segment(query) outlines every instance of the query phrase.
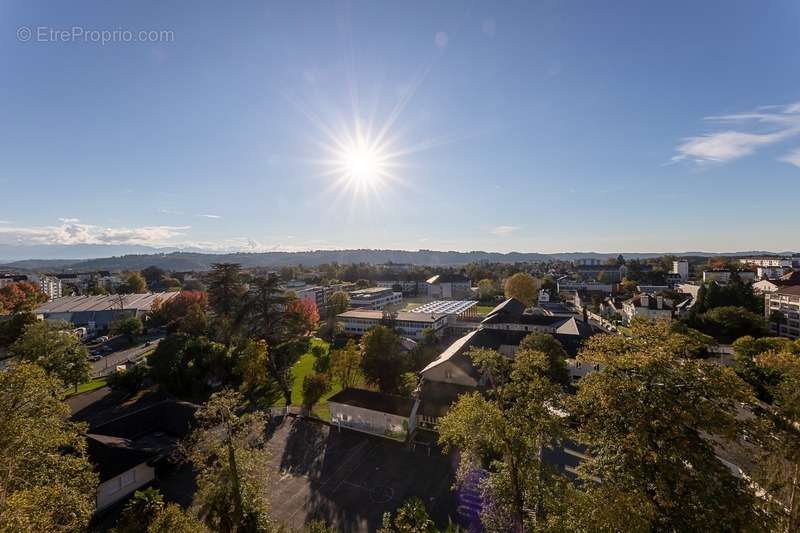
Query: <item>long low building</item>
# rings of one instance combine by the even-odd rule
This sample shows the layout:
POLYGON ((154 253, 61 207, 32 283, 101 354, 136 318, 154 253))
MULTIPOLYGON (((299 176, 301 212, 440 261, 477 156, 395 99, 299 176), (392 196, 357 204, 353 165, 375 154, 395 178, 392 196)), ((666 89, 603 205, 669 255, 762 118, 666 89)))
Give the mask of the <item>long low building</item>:
POLYGON ((35 313, 46 320, 60 320, 72 323, 77 326, 85 326, 92 330, 105 330, 117 319, 128 316, 141 316, 152 311, 155 302, 163 303, 177 296, 180 292, 161 292, 154 293, 119 295, 69 296, 56 299, 41 305, 35 309, 35 313))
MULTIPOLYGON (((424 331, 431 330, 438 334, 441 330, 447 326, 450 316, 446 314, 432 314, 401 311, 391 315, 394 327, 400 335, 414 339, 422 339, 424 331)), ((382 311, 374 310, 359 309, 344 312, 336 316, 342 324, 344 333, 351 335, 361 335, 388 318, 382 311)))

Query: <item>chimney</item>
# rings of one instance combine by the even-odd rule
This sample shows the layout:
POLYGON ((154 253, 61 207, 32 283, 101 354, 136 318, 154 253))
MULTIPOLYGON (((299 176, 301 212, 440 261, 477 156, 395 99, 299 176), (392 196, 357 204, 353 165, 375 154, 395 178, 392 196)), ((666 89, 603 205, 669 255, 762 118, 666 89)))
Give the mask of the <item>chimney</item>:
POLYGON ((659 295, 657 296, 656 297, 657 305, 657 309, 663 309, 663 296, 659 295))
POLYGON ((649 297, 647 294, 643 293, 640 297, 640 301, 642 306, 645 307, 649 307, 649 297))

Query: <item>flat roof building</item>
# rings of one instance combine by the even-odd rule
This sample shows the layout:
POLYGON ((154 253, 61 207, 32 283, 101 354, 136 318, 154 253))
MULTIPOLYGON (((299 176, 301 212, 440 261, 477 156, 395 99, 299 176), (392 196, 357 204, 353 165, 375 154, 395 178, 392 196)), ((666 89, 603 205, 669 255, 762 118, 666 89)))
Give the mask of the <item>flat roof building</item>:
POLYGON ((352 335, 362 335, 370 329, 388 319, 392 320, 394 326, 400 335, 409 337, 413 339, 422 339, 424 331, 431 330, 438 334, 448 324, 449 316, 445 314, 431 314, 407 312, 403 311, 387 316, 382 311, 376 310, 359 309, 347 311, 336 316, 342 324, 344 333, 352 335))
POLYGON ((128 316, 141 316, 152 311, 153 305, 157 302, 163 303, 177 296, 179 292, 153 293, 118 295, 77 296, 69 296, 56 299, 41 305, 35 309, 35 313, 42 316, 46 320, 61 320, 69 322, 77 326, 87 326, 91 329, 98 330, 106 330, 115 320, 128 316))

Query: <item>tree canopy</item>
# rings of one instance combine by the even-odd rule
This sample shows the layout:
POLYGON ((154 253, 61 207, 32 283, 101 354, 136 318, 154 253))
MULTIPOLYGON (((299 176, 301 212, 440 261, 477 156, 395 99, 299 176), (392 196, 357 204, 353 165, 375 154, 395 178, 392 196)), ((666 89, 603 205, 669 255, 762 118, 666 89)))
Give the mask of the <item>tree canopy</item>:
POLYGON ((94 492, 98 479, 86 457, 86 443, 83 426, 70 422, 68 406, 60 400, 61 382, 53 375, 48 375, 40 366, 27 362, 20 362, 0 372, 0 525, 1 530, 19 532, 28 531, 49 532, 80 531, 86 528, 94 510, 94 492))

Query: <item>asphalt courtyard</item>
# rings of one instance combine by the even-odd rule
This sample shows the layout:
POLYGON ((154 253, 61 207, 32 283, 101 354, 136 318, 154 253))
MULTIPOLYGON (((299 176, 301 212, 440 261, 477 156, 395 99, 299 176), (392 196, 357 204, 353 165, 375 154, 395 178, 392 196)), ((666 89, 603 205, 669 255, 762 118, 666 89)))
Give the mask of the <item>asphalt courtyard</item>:
POLYGON ((450 516, 455 516, 456 502, 451 490, 454 469, 449 459, 436 453, 411 452, 403 444, 349 430, 332 428, 324 424, 287 416, 272 428, 268 445, 272 458, 272 517, 287 526, 297 528, 314 519, 320 519, 337 527, 344 532, 364 532, 377 530, 385 511, 393 511, 409 498, 419 496, 426 505, 433 519, 441 526, 445 526, 450 516))

